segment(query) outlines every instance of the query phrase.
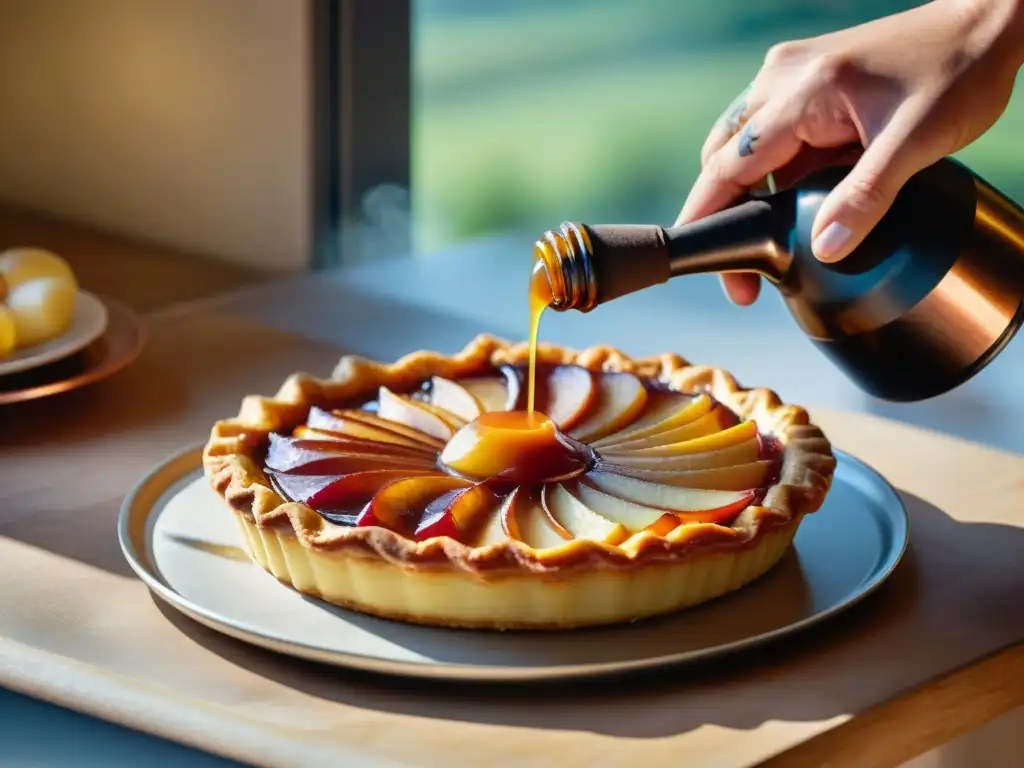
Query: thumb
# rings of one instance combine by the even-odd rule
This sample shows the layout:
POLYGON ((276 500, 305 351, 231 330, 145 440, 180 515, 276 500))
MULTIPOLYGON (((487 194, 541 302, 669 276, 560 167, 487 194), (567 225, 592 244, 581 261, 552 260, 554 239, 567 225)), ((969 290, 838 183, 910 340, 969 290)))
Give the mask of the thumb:
POLYGON ((840 261, 858 246, 887 212, 906 181, 929 162, 920 151, 915 151, 913 138, 890 130, 882 133, 868 147, 850 172, 828 195, 817 213, 811 234, 813 254, 821 261, 828 263, 840 261))

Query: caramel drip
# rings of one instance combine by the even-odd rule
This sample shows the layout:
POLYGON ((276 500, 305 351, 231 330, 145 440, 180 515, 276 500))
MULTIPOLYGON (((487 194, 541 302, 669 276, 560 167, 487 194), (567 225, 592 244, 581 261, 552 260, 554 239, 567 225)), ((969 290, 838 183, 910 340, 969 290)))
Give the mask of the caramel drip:
POLYGON ((538 334, 541 317, 552 301, 552 292, 547 270, 543 261, 538 257, 534 264, 530 280, 529 295, 529 353, 527 406, 528 422, 532 421, 535 407, 536 383, 536 366, 538 334))

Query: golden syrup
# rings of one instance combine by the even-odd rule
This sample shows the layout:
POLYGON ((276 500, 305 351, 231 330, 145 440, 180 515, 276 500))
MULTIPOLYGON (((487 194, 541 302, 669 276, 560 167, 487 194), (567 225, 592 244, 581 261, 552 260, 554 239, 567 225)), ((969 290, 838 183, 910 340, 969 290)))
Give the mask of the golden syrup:
POLYGON ((533 419, 535 409, 537 354, 538 333, 541 317, 553 300, 552 291, 548 274, 543 261, 538 257, 534 263, 529 286, 529 360, 527 376, 528 380, 527 409, 528 422, 533 419))
POLYGON ((534 485, 564 480, 585 472, 591 463, 592 453, 586 446, 565 436, 549 418, 540 413, 532 414, 521 411, 493 411, 484 413, 455 433, 440 455, 440 465, 451 473, 475 482, 501 480, 516 484, 534 485))
POLYGON ((542 258, 539 253, 535 258, 529 286, 529 358, 527 370, 527 387, 526 410, 485 412, 458 431, 448 442, 440 457, 440 465, 448 472, 473 481, 503 480, 520 484, 540 484, 574 476, 585 471, 592 458, 589 449, 562 434, 552 420, 535 409, 537 392, 537 350, 539 326, 542 314, 553 301, 552 287, 542 258))

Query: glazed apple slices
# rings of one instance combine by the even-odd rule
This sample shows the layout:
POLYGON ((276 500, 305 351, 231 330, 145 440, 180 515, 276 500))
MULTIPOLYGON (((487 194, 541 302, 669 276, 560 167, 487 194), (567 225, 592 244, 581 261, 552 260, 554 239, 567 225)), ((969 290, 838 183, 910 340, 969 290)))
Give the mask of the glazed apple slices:
POLYGON ((436 455, 407 447, 356 438, 330 438, 321 440, 270 434, 265 465, 273 472, 312 475, 345 474, 373 469, 436 469, 436 455))
POLYGON ((561 546, 572 539, 572 534, 563 528, 552 518, 536 496, 528 487, 520 486, 505 498, 498 513, 503 532, 507 538, 524 543, 536 549, 543 549, 561 546))
POLYGON ((461 541, 472 540, 483 525, 488 514, 493 514, 500 502, 499 498, 484 485, 472 485, 464 488, 456 488, 442 494, 429 503, 424 510, 414 533, 414 538, 421 540, 445 536, 461 541))
MULTIPOLYGON (((429 450, 438 450, 443 447, 444 441, 426 434, 403 423, 383 418, 378 414, 363 410, 345 409, 334 410, 329 412, 314 406, 310 410, 305 427, 324 432, 331 433, 337 436, 358 437, 379 442, 391 442, 412 447, 420 446, 429 450)), ((303 429, 299 426, 296 431, 303 429)))
POLYGON ((734 465, 683 470, 668 470, 646 469, 609 463, 600 465, 602 470, 610 473, 624 475, 653 483, 696 489, 728 491, 743 491, 767 486, 777 466, 774 460, 757 460, 747 463, 734 465))
MULTIPOLYGON (((547 416, 564 432, 577 427, 590 412, 597 402, 602 391, 598 378, 590 371, 582 367, 565 365, 538 366, 536 383, 535 404, 536 409, 547 416)), ((521 410, 526 408, 525 387, 519 386, 517 390, 519 395, 513 406, 521 410)))
POLYGON ((562 484, 554 484, 543 487, 542 505, 554 524, 569 533, 574 538, 591 539, 610 544, 619 544, 630 536, 630 530, 620 522, 597 513, 585 504, 562 484))
POLYGON ((574 488, 581 502, 593 511, 634 531, 650 528, 667 512, 677 516, 681 522, 724 523, 730 521, 751 503, 756 496, 755 490, 726 491, 686 488, 655 483, 618 474, 596 471, 587 474, 574 488))
POLYGON ((460 384, 445 378, 435 376, 431 378, 430 389, 430 404, 448 411, 466 422, 472 421, 481 415, 486 409, 481 400, 468 389, 460 384))
POLYGON ((411 532, 418 526, 421 516, 431 503, 452 491, 470 488, 472 483, 444 474, 433 474, 403 478, 386 484, 376 492, 365 506, 356 521, 357 526, 378 526, 401 532, 411 532))
MULTIPOLYGON (((615 455, 627 455, 649 457, 666 457, 699 454, 737 445, 752 440, 757 441, 757 427, 754 421, 745 421, 730 427, 701 434, 698 430, 689 436, 684 435, 681 439, 658 445, 642 445, 638 447, 630 447, 618 446, 615 455)), ((607 449, 604 453, 611 453, 607 449)), ((685 430, 689 427, 681 427, 685 430)))
POLYGON ((644 409, 648 395, 643 383, 639 378, 629 372, 603 372, 597 378, 597 391, 593 394, 594 401, 580 421, 567 431, 570 437, 585 443, 592 443, 623 428, 637 418, 644 409))
MULTIPOLYGON (((671 446, 722 432, 728 425, 728 416, 724 415, 724 408, 715 408, 702 416, 688 423, 640 438, 621 441, 603 448, 602 452, 609 456, 658 448, 671 450, 671 446)), ((656 451, 652 451, 650 455, 658 455, 656 451)))
POLYGON ((480 402, 485 411, 500 411, 515 410, 521 398, 525 393, 525 388, 521 370, 515 366, 509 365, 503 365, 498 369, 498 373, 473 376, 458 379, 457 383, 464 388, 480 402))
POLYGON ((295 437, 309 437, 323 439, 346 439, 357 438, 379 443, 387 443, 428 452, 436 452, 445 446, 442 441, 397 423, 364 411, 346 411, 342 410, 329 412, 313 406, 310 411, 305 425, 296 428, 293 433, 295 437))
POLYGON ((368 504, 377 493, 390 483, 414 477, 441 474, 427 470, 393 469, 374 469, 339 475, 299 475, 276 472, 272 473, 275 481, 293 501, 307 504, 315 508, 349 514, 357 514, 368 504))
POLYGON ((756 436, 738 444, 709 451, 674 455, 646 455, 641 452, 618 454, 611 458, 599 458, 598 465, 661 471, 681 471, 722 467, 750 463, 758 460, 761 448, 760 442, 756 436))
POLYGON ((705 393, 693 396, 672 392, 658 392, 648 397, 644 410, 635 421, 621 430, 593 442, 593 446, 599 450, 652 437, 690 424, 708 415, 715 407, 715 402, 705 393))
POLYGON ((510 410, 510 389, 505 376, 478 376, 459 380, 458 384, 469 392, 481 405, 486 412, 510 410))
POLYGON ((377 415, 386 420, 404 425, 441 441, 447 441, 459 429, 466 424, 466 420, 451 412, 434 405, 403 395, 397 394, 382 386, 379 391, 377 415))

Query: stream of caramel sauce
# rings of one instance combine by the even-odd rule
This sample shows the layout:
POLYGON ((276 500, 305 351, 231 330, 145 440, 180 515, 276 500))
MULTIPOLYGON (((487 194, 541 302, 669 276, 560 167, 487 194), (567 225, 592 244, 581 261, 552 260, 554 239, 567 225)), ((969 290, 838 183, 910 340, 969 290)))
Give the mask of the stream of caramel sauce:
POLYGON ((527 370, 527 409, 484 413, 459 431, 449 442, 441 456, 441 464, 449 471, 475 481, 500 479, 530 484, 549 482, 584 471, 590 458, 585 447, 568 440, 548 417, 536 410, 537 346, 541 316, 554 299, 548 275, 541 258, 536 258, 530 278, 529 291, 529 359, 527 370))
POLYGON ((536 363, 538 336, 541 317, 553 300, 550 282, 543 261, 538 258, 534 262, 529 285, 529 353, 527 411, 528 420, 532 420, 535 408, 536 374, 536 363))

